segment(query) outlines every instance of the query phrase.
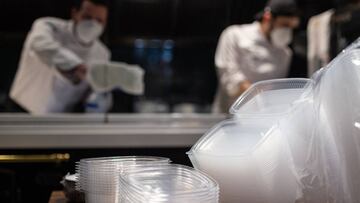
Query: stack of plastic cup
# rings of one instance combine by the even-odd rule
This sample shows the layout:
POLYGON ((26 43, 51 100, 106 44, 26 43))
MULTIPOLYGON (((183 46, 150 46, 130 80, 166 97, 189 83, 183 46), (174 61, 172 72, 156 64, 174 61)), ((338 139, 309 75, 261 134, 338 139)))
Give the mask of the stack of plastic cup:
POLYGON ((96 158, 82 159, 76 164, 76 169, 78 176, 76 187, 79 190, 84 192, 85 196, 85 201, 88 203, 108 203, 119 202, 122 195, 119 192, 119 176, 127 170, 144 167, 160 165, 168 165, 170 161, 168 158, 157 157, 139 156, 122 156, 118 157, 108 157, 96 158))
POLYGON ((220 202, 235 202, 258 203, 268 202, 273 203, 288 203, 295 202, 299 188, 292 161, 291 154, 288 146, 286 137, 279 127, 278 122, 291 111, 293 102, 301 98, 305 88, 310 81, 309 79, 278 79, 276 80, 264 81, 255 84, 238 99, 231 108, 230 111, 234 116, 232 119, 224 121, 218 124, 204 135, 192 148, 188 154, 191 161, 194 167, 205 172, 210 175, 219 183, 220 189, 220 202))
POLYGON ((120 176, 120 193, 124 194, 122 197, 121 202, 128 203, 132 202, 141 203, 186 203, 218 203, 219 188, 217 183, 212 178, 201 172, 192 168, 180 165, 166 165, 141 168, 135 168, 127 171, 120 176))

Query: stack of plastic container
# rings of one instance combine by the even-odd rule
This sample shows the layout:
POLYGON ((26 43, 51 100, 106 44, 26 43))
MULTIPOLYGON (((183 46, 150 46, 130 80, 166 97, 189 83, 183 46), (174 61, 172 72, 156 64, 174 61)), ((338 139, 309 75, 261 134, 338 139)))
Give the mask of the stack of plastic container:
POLYGON ((173 203, 218 203, 219 188, 217 183, 212 178, 201 172, 192 168, 180 165, 167 165, 159 166, 140 168, 134 168, 123 173, 120 178, 120 182, 119 193, 123 194, 120 202, 129 203, 173 203))
POLYGON ((283 134, 278 125, 279 120, 289 113, 293 102, 299 99, 303 93, 306 86, 310 80, 306 79, 277 79, 256 83, 238 99, 232 107, 230 111, 234 116, 234 118, 220 123, 208 132, 193 146, 188 155, 195 168, 202 170, 213 177, 220 184, 220 202, 235 202, 258 203, 268 202, 275 203, 290 203, 296 200, 299 186, 294 171, 291 155, 283 134))
POLYGON ((122 156, 118 157, 108 157, 96 158, 82 159, 77 163, 76 167, 76 171, 78 175, 78 178, 76 186, 78 190, 83 191, 85 195, 85 199, 87 203, 112 203, 119 202, 122 195, 119 192, 119 176, 127 170, 130 170, 136 168, 146 167, 160 165, 168 165, 170 161, 168 158, 157 157, 137 156, 122 156))
POLYGON ((312 80, 300 79, 273 80, 257 83, 244 93, 232 107, 230 112, 235 115, 233 119, 220 123, 202 137, 193 147, 189 153, 189 157, 195 167, 206 172, 217 180, 220 186, 220 202, 273 203, 293 203, 297 199, 301 198, 301 202, 308 203, 331 202, 351 203, 360 202, 359 186, 360 182, 360 88, 360 38, 336 57, 333 61, 313 75, 312 80))

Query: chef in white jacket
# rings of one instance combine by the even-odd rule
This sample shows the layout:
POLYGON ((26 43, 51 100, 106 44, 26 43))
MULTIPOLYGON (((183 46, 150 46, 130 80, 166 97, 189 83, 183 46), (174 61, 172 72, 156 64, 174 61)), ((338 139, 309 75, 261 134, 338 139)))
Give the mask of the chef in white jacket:
POLYGON ((98 38, 102 33, 107 22, 108 8, 105 0, 79 0, 78 4, 72 10, 72 19, 70 20, 48 17, 37 19, 33 24, 24 44, 18 69, 11 89, 10 96, 14 102, 27 111, 33 114, 41 114, 61 112, 72 112, 76 104, 80 102, 87 94, 89 87, 85 79, 87 69, 92 63, 107 62, 110 60, 110 52, 98 38))
POLYGON ((292 30, 298 26, 299 21, 296 3, 291 0, 272 0, 267 3, 266 8, 257 15, 257 21, 250 24, 240 25, 232 25, 224 30, 219 40, 215 57, 215 61, 219 82, 218 88, 213 107, 213 112, 218 113, 226 113, 235 100, 253 83, 263 80, 278 78, 283 78, 287 76, 291 57, 291 51, 288 46, 292 39, 292 30))

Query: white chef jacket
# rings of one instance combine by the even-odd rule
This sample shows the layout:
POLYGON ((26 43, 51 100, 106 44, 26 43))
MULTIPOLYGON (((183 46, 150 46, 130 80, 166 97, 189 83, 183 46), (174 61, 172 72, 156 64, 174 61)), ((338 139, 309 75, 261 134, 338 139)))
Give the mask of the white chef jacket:
POLYGON ((261 31, 259 22, 253 22, 255 23, 242 25, 232 25, 224 30, 219 40, 215 56, 215 65, 216 65, 219 83, 217 92, 213 106, 213 112, 217 113, 224 112, 228 112, 229 108, 239 95, 235 95, 238 91, 240 85, 245 79, 253 83, 258 81, 279 78, 283 78, 287 76, 292 52, 288 47, 280 48, 276 47, 272 44, 266 38, 261 31))
POLYGON ((330 42, 331 28, 330 24, 331 18, 336 10, 332 9, 315 16, 311 17, 308 23, 307 30, 308 48, 307 56, 308 62, 308 77, 311 77, 313 73, 314 73, 318 70, 326 65, 330 62, 330 42))
POLYGON ((75 85, 59 73, 58 69, 64 70, 68 70, 80 64, 84 64, 88 66, 92 63, 107 62, 110 60, 110 52, 98 39, 90 46, 82 46, 76 39, 73 33, 74 25, 73 21, 69 21, 61 19, 49 17, 45 17, 35 21, 27 37, 23 48, 19 65, 10 93, 10 97, 19 105, 31 113, 36 114, 40 114, 62 112, 70 112, 75 105, 84 97, 88 87, 87 81, 83 81, 79 84, 75 85))

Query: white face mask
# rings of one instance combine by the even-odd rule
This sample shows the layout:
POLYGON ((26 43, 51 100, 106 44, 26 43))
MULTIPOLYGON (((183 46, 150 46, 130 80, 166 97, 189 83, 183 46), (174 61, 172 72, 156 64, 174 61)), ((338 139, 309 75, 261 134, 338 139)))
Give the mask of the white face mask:
POLYGON ((87 44, 92 42, 98 38, 102 33, 104 28, 103 27, 101 24, 94 20, 82 20, 76 24, 76 30, 77 36, 81 42, 87 44))
POLYGON ((271 33, 270 35, 272 44, 277 47, 281 47, 279 48, 286 47, 292 40, 292 29, 288 28, 275 28, 271 33))

